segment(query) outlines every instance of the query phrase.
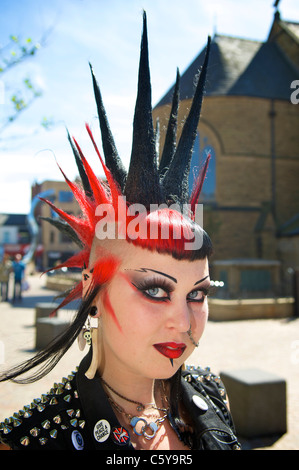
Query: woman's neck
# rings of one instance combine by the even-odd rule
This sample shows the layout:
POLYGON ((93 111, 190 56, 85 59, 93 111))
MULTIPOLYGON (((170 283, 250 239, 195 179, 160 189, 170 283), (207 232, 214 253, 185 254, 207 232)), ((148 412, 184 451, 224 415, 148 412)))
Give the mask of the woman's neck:
POLYGON ((156 393, 155 380, 142 377, 138 377, 133 374, 117 372, 118 373, 111 372, 111 368, 107 369, 105 368, 101 375, 105 389, 109 396, 129 413, 135 412, 139 403, 146 407, 150 404, 160 405, 160 402, 156 404, 156 393))

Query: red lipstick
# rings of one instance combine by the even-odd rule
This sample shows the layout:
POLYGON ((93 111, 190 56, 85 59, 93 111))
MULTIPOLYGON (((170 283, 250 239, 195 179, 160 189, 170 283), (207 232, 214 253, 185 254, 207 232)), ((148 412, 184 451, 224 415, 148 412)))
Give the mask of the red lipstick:
POLYGON ((159 352, 164 356, 170 359, 175 359, 180 357, 184 352, 187 346, 183 343, 168 342, 166 343, 162 343, 154 344, 155 349, 159 352))

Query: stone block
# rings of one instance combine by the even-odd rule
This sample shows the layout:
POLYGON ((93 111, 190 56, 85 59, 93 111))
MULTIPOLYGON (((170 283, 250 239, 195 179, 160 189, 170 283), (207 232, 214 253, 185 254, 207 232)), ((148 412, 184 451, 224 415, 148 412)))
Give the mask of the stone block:
POLYGON ((246 438, 253 438, 262 436, 281 435, 287 431, 287 406, 286 381, 282 378, 266 371, 258 369, 239 369, 241 370, 224 371, 219 374, 226 388, 233 418, 238 436, 246 438))
POLYGON ((66 321, 57 317, 51 318, 41 318, 37 320, 36 327, 36 340, 35 347, 39 350, 44 348, 59 335, 64 332, 69 325, 69 322, 66 321))
MULTIPOLYGON (((40 318, 49 318, 50 314, 52 314, 53 311, 56 307, 57 309, 57 304, 49 302, 40 302, 35 305, 35 325, 37 324, 37 320, 40 318)), ((56 312, 54 316, 56 316, 57 312, 56 312)))

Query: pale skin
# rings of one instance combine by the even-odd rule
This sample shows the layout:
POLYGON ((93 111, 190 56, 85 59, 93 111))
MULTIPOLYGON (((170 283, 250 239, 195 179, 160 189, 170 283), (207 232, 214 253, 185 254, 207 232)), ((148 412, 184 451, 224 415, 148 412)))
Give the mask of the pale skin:
MULTIPOLYGON (((98 329, 98 370, 101 377, 121 395, 144 404, 153 403, 160 407, 163 405, 161 388, 157 385, 162 382, 156 379, 169 379, 187 359, 195 348, 187 332, 191 324, 192 338, 198 342, 204 331, 208 316, 208 308, 206 292, 210 284, 208 259, 192 261, 174 259, 171 255, 154 252, 134 246, 122 239, 116 242, 110 241, 104 250, 116 256, 120 263, 116 273, 98 295, 93 304, 97 307, 98 329), (178 357, 173 358, 173 363, 153 345, 171 343, 184 345, 182 354, 178 357), (103 299, 109 297, 111 307, 107 309, 107 304, 103 299)), ((131 442, 136 448, 151 449, 186 449, 173 430, 167 420, 163 421, 155 437, 151 440, 136 436, 131 430, 126 417, 121 413, 116 412, 119 421, 130 432, 131 442)), ((107 393, 128 413, 136 416, 136 405, 121 398, 106 388, 107 393)), ((88 269, 83 272, 83 295, 87 293, 92 277, 92 270, 88 269)), ((90 266, 94 263, 99 255, 103 255, 103 245, 96 244, 92 251, 90 266)), ((159 416, 158 410, 144 410, 143 416, 159 416)))

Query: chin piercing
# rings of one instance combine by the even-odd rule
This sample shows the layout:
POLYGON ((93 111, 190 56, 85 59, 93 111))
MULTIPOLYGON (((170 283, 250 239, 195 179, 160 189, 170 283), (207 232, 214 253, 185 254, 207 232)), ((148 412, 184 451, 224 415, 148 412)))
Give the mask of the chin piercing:
POLYGON ((192 335, 191 328, 191 323, 190 326, 187 332, 188 335, 192 343, 196 348, 197 346, 198 348, 199 344, 198 342, 197 344, 193 337, 192 335))
POLYGON ((169 359, 172 366, 173 368, 173 359, 171 358, 169 359))

